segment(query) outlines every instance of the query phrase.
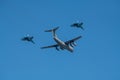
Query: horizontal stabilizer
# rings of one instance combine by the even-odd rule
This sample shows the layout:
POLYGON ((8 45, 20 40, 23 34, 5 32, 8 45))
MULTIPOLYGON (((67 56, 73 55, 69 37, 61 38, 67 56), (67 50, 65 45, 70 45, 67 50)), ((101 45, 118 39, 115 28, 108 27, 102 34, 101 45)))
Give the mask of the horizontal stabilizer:
POLYGON ((49 30, 45 30, 45 32, 52 32, 56 31, 59 27, 57 27, 49 30))

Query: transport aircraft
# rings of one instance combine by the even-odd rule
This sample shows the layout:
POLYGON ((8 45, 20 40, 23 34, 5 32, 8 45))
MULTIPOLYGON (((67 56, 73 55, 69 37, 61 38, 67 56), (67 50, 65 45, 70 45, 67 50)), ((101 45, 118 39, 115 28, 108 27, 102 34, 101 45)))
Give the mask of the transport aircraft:
POLYGON ((56 32, 56 30, 60 27, 57 27, 49 30, 45 30, 45 32, 52 32, 54 41, 56 42, 56 44, 48 46, 42 47, 41 48, 41 49, 50 48, 57 48, 55 49, 59 51, 60 49, 63 50, 65 49, 71 52, 73 52, 74 45, 75 47, 76 45, 74 42, 82 37, 83 36, 79 36, 72 39, 64 42, 58 38, 55 32, 56 32))

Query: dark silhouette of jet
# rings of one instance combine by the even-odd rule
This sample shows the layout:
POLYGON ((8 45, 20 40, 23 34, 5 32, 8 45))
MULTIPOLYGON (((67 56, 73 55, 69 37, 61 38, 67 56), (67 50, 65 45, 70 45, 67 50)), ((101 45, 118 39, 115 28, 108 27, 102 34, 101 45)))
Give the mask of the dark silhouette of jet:
POLYGON ((25 41, 32 42, 34 45, 35 43, 33 40, 34 37, 32 36, 27 36, 25 37, 24 37, 20 40, 25 41))
POLYGON ((82 27, 83 23, 83 22, 79 23, 74 23, 70 26, 73 27, 81 28, 83 30, 84 30, 83 25, 82 27))

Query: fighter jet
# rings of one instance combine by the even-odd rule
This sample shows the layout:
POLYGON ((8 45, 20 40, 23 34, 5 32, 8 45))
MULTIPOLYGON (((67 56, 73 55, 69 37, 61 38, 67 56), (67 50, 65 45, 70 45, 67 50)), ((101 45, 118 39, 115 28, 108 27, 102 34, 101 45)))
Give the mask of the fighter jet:
POLYGON ((52 32, 53 38, 56 43, 56 44, 48 46, 42 47, 41 48, 41 49, 50 48, 54 48, 59 51, 60 49, 63 50, 65 49, 71 52, 73 52, 73 47, 77 45, 74 43, 74 42, 82 37, 83 36, 79 36, 77 37, 72 39, 65 42, 64 42, 58 38, 55 32, 59 27, 56 27, 56 28, 48 30, 45 30, 45 32, 52 32))
POLYGON ((80 22, 80 24, 78 21, 77 23, 73 23, 71 26, 71 27, 75 27, 80 28, 83 30, 84 30, 83 25, 82 27, 83 23, 84 22, 80 22))
POLYGON ((21 40, 24 41, 32 42, 34 45, 35 43, 33 40, 34 37, 32 36, 27 35, 27 36, 22 38, 21 40))

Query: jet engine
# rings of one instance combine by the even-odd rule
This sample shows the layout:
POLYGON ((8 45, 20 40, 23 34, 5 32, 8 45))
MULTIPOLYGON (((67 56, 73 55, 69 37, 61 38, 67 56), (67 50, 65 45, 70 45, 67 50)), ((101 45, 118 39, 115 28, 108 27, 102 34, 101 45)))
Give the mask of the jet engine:
POLYGON ((59 48, 62 50, 64 50, 64 48, 62 47, 59 48))
POLYGON ((75 42, 71 42, 70 45, 72 47, 76 46, 76 43, 75 42))
POLYGON ((59 51, 59 48, 57 47, 54 48, 58 51, 59 51))

